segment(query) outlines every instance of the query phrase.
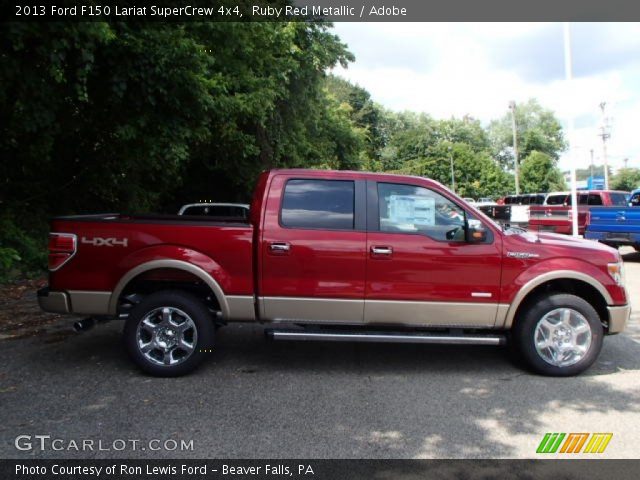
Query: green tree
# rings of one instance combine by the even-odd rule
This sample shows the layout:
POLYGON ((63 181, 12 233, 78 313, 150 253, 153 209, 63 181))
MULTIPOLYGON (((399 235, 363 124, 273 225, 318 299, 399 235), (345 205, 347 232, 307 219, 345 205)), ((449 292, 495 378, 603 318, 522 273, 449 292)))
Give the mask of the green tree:
POLYGON ((459 195, 469 197, 496 197, 504 195, 509 192, 514 178, 502 169, 489 155, 487 151, 475 152, 469 144, 444 141, 430 147, 426 155, 415 158, 404 163, 397 173, 422 176, 436 180, 450 188, 452 184, 451 171, 451 164, 453 164, 455 190, 459 195))
POLYGON ((555 163, 551 157, 545 153, 533 151, 522 161, 520 172, 520 182, 523 193, 533 193, 566 190, 567 186, 561 171, 555 165, 555 163))
POLYGON ((156 210, 163 205, 174 211, 178 204, 204 197, 222 199, 246 199, 256 175, 265 168, 281 166, 332 166, 336 168, 360 168, 363 132, 351 119, 349 110, 328 96, 324 88, 325 70, 339 63, 345 65, 353 58, 327 24, 296 22, 207 22, 171 23, 149 22, 92 22, 68 24, 54 23, 7 23, 0 32, 0 105, 0 243, 3 266, 20 256, 27 264, 42 265, 44 248, 39 240, 32 248, 32 238, 45 238, 46 218, 52 214, 156 210))
MULTIPOLYGON (((520 161, 528 157, 534 150, 546 154, 556 163, 559 158, 560 154, 566 149, 567 145, 563 134, 562 127, 552 111, 544 108, 534 99, 530 99, 526 103, 518 104, 516 108, 516 125, 518 153, 520 161)), ((493 156, 506 168, 514 169, 512 117, 511 112, 507 112, 503 117, 490 123, 488 131, 493 156)))
POLYGON ((631 191, 640 187, 640 169, 634 168, 621 168, 611 179, 610 188, 616 190, 631 191))

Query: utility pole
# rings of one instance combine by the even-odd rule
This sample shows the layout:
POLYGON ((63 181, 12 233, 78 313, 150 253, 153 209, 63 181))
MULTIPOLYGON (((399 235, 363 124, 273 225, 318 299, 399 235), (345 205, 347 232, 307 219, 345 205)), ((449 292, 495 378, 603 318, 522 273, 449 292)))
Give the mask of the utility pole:
POLYGON ((519 183, 519 163, 518 159, 517 138, 516 113, 516 104, 514 100, 509 103, 509 109, 511 110, 512 118, 513 147, 514 153, 514 159, 515 181, 515 192, 518 196, 520 192, 519 183))
POLYGON ((591 179, 593 179, 594 171, 594 150, 592 149, 590 149, 590 175, 591 179))
POLYGON ((602 101, 599 105, 602 113, 602 124, 600 128, 602 132, 598 135, 601 137, 603 145, 604 176, 604 187, 606 191, 609 187, 609 179, 607 151, 607 147, 606 142, 610 138, 610 134, 608 130, 609 125, 605 110, 606 106, 606 102, 602 101))
POLYGON ((455 183, 454 168, 454 164, 452 152, 452 145, 449 145, 448 149, 449 153, 450 164, 451 172, 451 189, 455 194, 455 183))

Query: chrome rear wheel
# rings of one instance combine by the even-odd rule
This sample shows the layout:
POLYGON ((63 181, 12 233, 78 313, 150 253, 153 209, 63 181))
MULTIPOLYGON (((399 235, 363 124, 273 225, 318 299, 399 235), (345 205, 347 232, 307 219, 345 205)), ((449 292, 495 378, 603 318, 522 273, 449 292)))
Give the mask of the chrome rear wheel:
POLYGON ((169 366, 176 365, 185 361, 193 354, 198 339, 197 328, 191 317, 183 311, 177 308, 169 306, 164 306, 150 311, 139 324, 136 336, 138 348, 142 354, 152 363, 169 366))

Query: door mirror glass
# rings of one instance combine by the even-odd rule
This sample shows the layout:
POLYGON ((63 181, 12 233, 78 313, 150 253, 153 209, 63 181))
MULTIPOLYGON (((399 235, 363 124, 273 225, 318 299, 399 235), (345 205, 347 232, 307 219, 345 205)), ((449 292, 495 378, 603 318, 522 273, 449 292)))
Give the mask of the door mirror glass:
POLYGON ((471 218, 466 221, 466 239, 468 243, 483 243, 487 241, 487 231, 486 227, 482 223, 482 222, 476 219, 471 218))

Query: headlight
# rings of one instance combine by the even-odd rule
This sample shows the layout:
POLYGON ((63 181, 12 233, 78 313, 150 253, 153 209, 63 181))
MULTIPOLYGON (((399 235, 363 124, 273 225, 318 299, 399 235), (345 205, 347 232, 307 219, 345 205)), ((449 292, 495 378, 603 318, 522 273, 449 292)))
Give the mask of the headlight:
POLYGON ((614 263, 610 263, 607 265, 609 274, 613 278, 617 285, 622 286, 624 285, 624 273, 623 262, 618 262, 614 263))

